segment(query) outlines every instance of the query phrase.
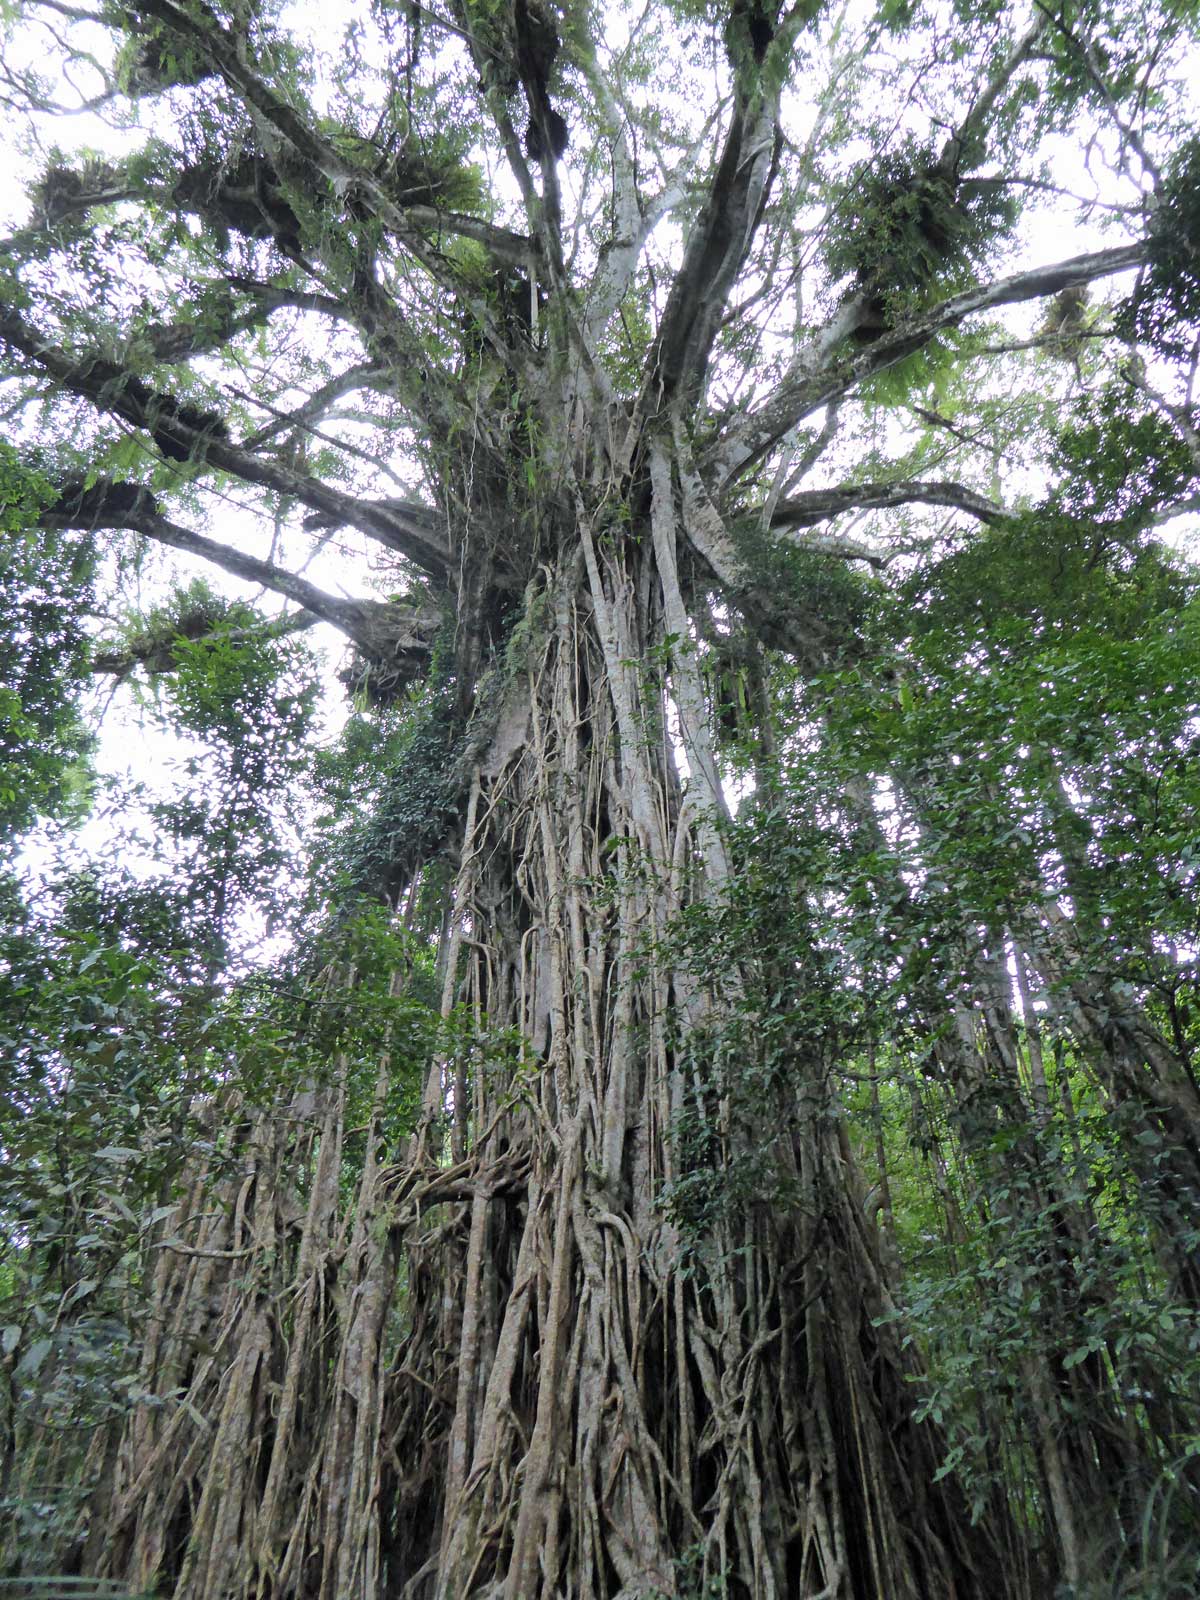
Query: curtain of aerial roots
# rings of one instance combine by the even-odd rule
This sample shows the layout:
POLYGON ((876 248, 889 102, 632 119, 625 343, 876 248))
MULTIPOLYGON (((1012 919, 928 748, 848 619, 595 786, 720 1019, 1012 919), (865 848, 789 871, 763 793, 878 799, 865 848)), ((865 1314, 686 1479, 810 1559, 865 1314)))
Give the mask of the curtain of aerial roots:
POLYGON ((549 585, 547 619, 518 674, 524 733, 498 743, 473 784, 455 898, 445 994, 526 1040, 522 1064, 495 1054, 434 1064, 422 1125, 401 1149, 380 1115, 387 1060, 355 1195, 341 1192, 345 1111, 336 1073, 275 1116, 248 1117, 220 1174, 197 1173, 165 1234, 187 1246, 160 1250, 141 1383, 163 1402, 140 1406, 124 1430, 93 1504, 93 1569, 188 1597, 579 1597, 684 1593, 720 1577, 731 1596, 960 1597, 1016 1594, 1018 1569, 998 1520, 973 1527, 949 1480, 933 1482, 942 1442, 914 1422, 898 1338, 880 1317, 890 1304, 860 1185, 821 1089, 830 1064, 797 1056, 789 1090, 761 1109, 760 1127, 734 1127, 687 1040, 720 1034, 721 999, 670 965, 656 941, 689 898, 720 895, 727 870, 699 676, 685 649, 663 666, 662 640, 688 635, 678 585, 670 468, 656 458, 652 536, 618 547, 579 519, 572 551, 549 585), (685 1252, 658 1199, 677 1174, 673 1123, 684 1103, 706 1118, 713 1160, 733 1164, 748 1143, 770 1141, 774 1174, 794 1200, 743 1204, 685 1252))

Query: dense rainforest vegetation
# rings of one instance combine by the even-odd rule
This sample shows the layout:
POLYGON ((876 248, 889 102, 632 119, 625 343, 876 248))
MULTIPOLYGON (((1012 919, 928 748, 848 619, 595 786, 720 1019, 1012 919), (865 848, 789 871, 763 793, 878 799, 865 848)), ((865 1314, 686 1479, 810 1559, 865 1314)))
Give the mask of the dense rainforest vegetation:
POLYGON ((784 0, 343 0, 0 0, 7 220, 0 243, 0 1569, 11 1593, 217 1600, 1188 1600, 1200 1591, 1200 572, 1186 557, 1200 492, 1200 131, 1194 121, 1200 9, 1190 0, 784 0))

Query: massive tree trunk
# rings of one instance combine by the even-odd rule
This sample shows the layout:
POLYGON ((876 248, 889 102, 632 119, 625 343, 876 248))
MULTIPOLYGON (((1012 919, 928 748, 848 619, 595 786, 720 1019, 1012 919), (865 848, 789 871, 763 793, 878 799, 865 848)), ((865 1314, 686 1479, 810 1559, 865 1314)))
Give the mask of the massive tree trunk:
POLYGON ((398 1153, 377 1110, 354 1200, 344 1214, 336 1187, 344 1101, 335 1081, 245 1125, 242 1165, 224 1206, 198 1196, 165 1229, 191 1249, 161 1253, 143 1381, 148 1394, 182 1383, 187 1403, 170 1415, 136 1410, 121 1443, 115 1487, 95 1509, 113 1531, 100 1570, 136 1584, 171 1582, 178 1600, 216 1596, 433 1597, 681 1594, 718 1579, 731 1595, 964 1596, 1019 1592, 1001 1516, 972 1525, 952 1478, 936 1476, 945 1449, 934 1425, 913 1422, 912 1355, 902 1350, 875 1230, 829 1085, 835 1062, 803 1035, 756 1063, 752 1035, 725 1027, 755 956, 738 950, 720 981, 689 971, 671 931, 685 907, 721 903, 731 869, 721 825, 724 808, 681 594, 681 506, 670 441, 653 441, 625 499, 581 487, 541 514, 553 530, 492 683, 494 737, 471 772, 443 958, 446 997, 524 1042, 517 1055, 434 1061, 419 1128, 398 1153), (667 1203, 699 1176, 711 1181, 707 1213, 667 1203), (738 1075, 763 1087, 750 1109, 738 1075))

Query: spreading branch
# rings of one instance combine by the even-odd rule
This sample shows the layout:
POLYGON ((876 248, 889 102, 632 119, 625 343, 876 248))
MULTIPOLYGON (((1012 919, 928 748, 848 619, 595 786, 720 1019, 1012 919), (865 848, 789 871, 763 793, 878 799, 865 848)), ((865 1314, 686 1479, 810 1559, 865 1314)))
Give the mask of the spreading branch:
POLYGON ((803 346, 772 395, 726 431, 719 445, 711 452, 708 465, 715 481, 723 482, 748 469, 805 418, 929 343, 937 334, 984 310, 1052 296, 1068 289, 1138 267, 1145 261, 1145 243, 1135 242, 1029 270, 957 293, 890 330, 858 355, 846 355, 842 324, 838 317, 803 346))
POLYGON ((420 601, 389 602, 331 596, 300 576, 272 562, 261 560, 182 526, 163 515, 149 492, 137 486, 102 480, 85 490, 69 485, 39 519, 40 525, 48 528, 125 529, 202 559, 233 575, 259 585, 293 602, 314 618, 330 624, 356 645, 366 658, 392 666, 404 659, 411 661, 414 678, 427 664, 432 641, 442 620, 437 608, 420 601))
POLYGON ((436 514, 415 502, 365 501, 336 489, 318 479, 255 454, 227 439, 224 420, 155 390, 123 366, 96 355, 75 357, 35 332, 12 306, 0 307, 0 339, 62 387, 92 402, 98 409, 150 433, 160 451, 169 458, 224 471, 250 484, 276 491, 341 524, 354 527, 381 544, 400 553, 437 579, 445 579, 449 566, 449 551, 436 514))
POLYGON ((779 501, 770 516, 769 525, 776 530, 808 528, 853 510, 888 508, 915 502, 960 509, 990 525, 1003 521, 1004 513, 996 504, 966 487, 952 482, 925 482, 912 480, 893 484, 866 483, 805 492, 779 501))

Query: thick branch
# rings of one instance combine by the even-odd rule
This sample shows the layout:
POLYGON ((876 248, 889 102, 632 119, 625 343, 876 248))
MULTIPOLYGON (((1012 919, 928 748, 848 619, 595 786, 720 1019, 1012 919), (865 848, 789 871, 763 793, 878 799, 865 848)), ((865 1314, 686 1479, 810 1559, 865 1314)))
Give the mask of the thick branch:
POLYGON ((734 108, 729 130, 713 176, 710 191, 691 230, 681 267, 675 278, 647 367, 647 378, 639 413, 672 405, 677 397, 694 398, 702 388, 714 340, 723 322, 728 294, 747 260, 775 178, 781 150, 779 102, 796 38, 805 21, 805 7, 794 3, 775 25, 775 7, 763 7, 751 20, 749 7, 734 7, 726 34, 734 80, 734 108))
POLYGON ((986 523, 994 524, 1003 520, 1004 514, 1000 506, 962 485, 951 482, 908 481, 889 484, 872 483, 839 486, 802 493, 779 501, 769 519, 772 529, 796 529, 810 527, 850 510, 882 508, 917 502, 960 509, 986 523))
POLYGON ((949 171, 956 171, 961 156, 982 139, 987 121, 998 100, 1019 70, 1031 57, 1048 23, 1045 15, 1039 17, 1018 41, 1009 55, 1002 61, 993 77, 978 94, 963 122, 947 142, 942 154, 941 163, 949 171))
MULTIPOLYGON (((189 40, 207 62, 247 103, 270 147, 281 141, 309 170, 309 181, 317 194, 327 183, 335 196, 343 200, 352 195, 356 211, 375 216, 431 274, 435 281, 455 290, 460 287, 456 266, 425 239, 412 220, 411 210, 397 203, 373 169, 345 158, 331 141, 321 136, 292 104, 283 99, 252 69, 246 44, 200 0, 191 0, 187 7, 174 0, 141 0, 138 9, 189 40)), ((498 240, 502 254, 507 252, 516 236, 501 230, 498 240)), ((428 207, 440 221, 442 214, 428 207)), ((520 259, 528 259, 527 246, 520 259)), ((473 226, 473 238, 480 232, 473 226)))
POLYGON ((784 540, 801 550, 851 562, 862 562, 877 570, 883 570, 904 551, 892 548, 885 552, 853 539, 843 538, 821 534, 805 535, 793 530, 785 530, 782 534, 784 540))
POLYGON ((421 204, 404 207, 404 214, 413 225, 436 234, 453 235, 471 239, 484 246, 494 259, 524 268, 528 267, 531 257, 538 254, 538 242, 529 237, 466 214, 441 210, 431 205, 421 204))
POLYGON ((763 644, 790 653, 809 668, 817 671, 827 663, 834 642, 816 613, 801 613, 788 596, 756 574, 735 543, 698 470, 683 426, 676 421, 674 431, 676 461, 682 496, 682 528, 689 547, 721 586, 726 600, 743 612, 763 644))
POLYGON ((362 362, 336 375, 315 391, 300 405, 288 411, 279 410, 256 398, 250 397, 253 403, 273 413, 273 420, 242 441, 244 449, 256 449, 279 434, 298 429, 332 443, 326 436, 317 433, 315 423, 328 411, 335 401, 369 386, 382 375, 372 362, 362 362))
POLYGON ((262 459, 227 439, 224 421, 152 388, 125 368, 98 356, 76 357, 40 337, 12 307, 0 307, 0 338, 62 386, 94 403, 98 408, 150 432, 160 450, 171 459, 188 460, 225 471, 245 482, 281 493, 340 523, 358 528, 368 536, 407 557, 438 580, 446 578, 450 553, 436 514, 415 502, 392 501, 365 502, 272 460, 262 459))
POLYGON ((974 313, 998 306, 1052 296, 1062 290, 1137 267, 1145 258, 1145 243, 1136 242, 1023 272, 953 295, 883 335, 862 353, 846 358, 840 332, 844 318, 839 315, 799 352, 772 396, 725 433, 721 446, 709 458, 714 481, 720 483, 747 469, 804 418, 928 343, 939 331, 956 326, 974 313))
MULTIPOLYGON (((179 646, 183 638, 192 643, 196 635, 189 630, 182 636, 178 633, 146 638, 120 646, 113 646, 93 651, 89 664, 92 673, 105 673, 123 679, 139 667, 151 675, 176 671, 179 664, 179 646)), ((275 637, 287 636, 312 627, 322 620, 307 611, 291 613, 272 622, 269 631, 275 637)), ((223 621, 216 621, 199 636, 206 637, 219 631, 224 638, 235 642, 253 637, 251 630, 246 628, 229 629, 223 621)))
MULTIPOLYGON (((433 640, 443 620, 437 607, 424 598, 389 602, 331 596, 297 575, 173 523, 158 511, 148 493, 134 486, 101 482, 79 496, 69 491, 39 519, 42 527, 124 528, 200 558, 240 578, 253 582, 294 602, 313 619, 329 623, 353 643, 368 666, 385 675, 391 688, 422 676, 428 665, 433 640)), ((103 670, 122 670, 121 663, 114 654, 112 661, 98 656, 96 664, 103 670)), ((170 670, 161 661, 156 670, 170 670)), ((130 659, 123 670, 138 664, 130 659)))
POLYGON ((626 114, 612 83, 601 67, 595 51, 589 49, 581 64, 607 122, 608 144, 612 162, 612 233, 599 247, 598 262, 586 295, 586 335, 591 342, 598 339, 632 284, 645 245, 657 223, 683 201, 687 192, 687 178, 720 118, 720 105, 713 109, 669 181, 653 199, 644 203, 640 196, 634 148, 629 136, 626 114))
POLYGON ((269 308, 260 303, 238 315, 230 305, 220 317, 207 316, 202 319, 186 322, 154 324, 141 331, 140 336, 151 349, 156 362, 168 365, 182 363, 194 357, 224 348, 238 334, 263 325, 268 320, 269 308))
POLYGON ((691 230, 683 262, 673 284, 647 367, 646 393, 641 410, 654 411, 680 395, 695 396, 704 381, 713 341, 720 326, 727 295, 748 253, 773 168, 776 135, 777 97, 761 100, 753 112, 743 104, 736 107, 706 202, 691 230))

